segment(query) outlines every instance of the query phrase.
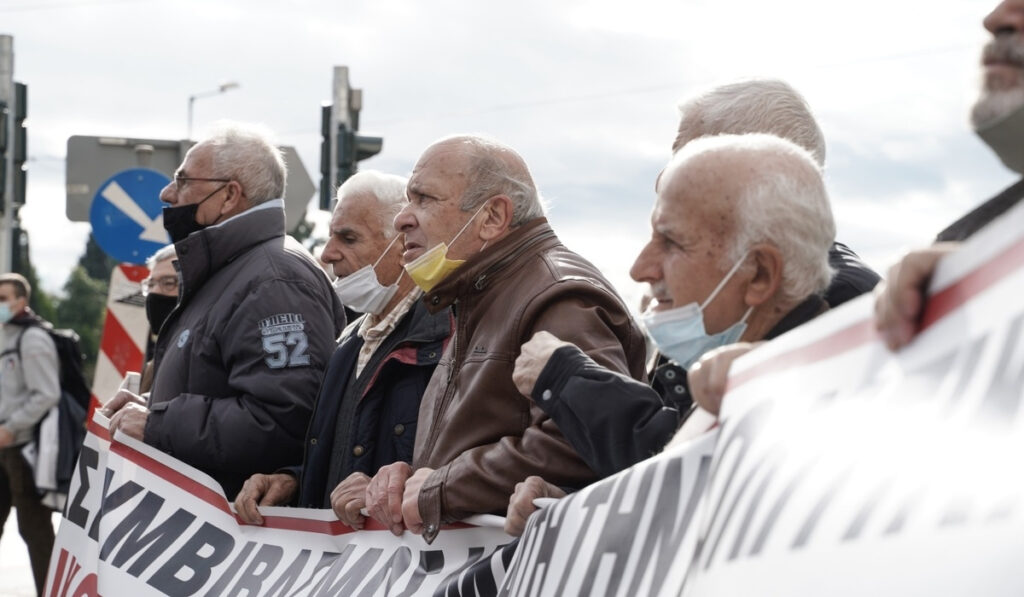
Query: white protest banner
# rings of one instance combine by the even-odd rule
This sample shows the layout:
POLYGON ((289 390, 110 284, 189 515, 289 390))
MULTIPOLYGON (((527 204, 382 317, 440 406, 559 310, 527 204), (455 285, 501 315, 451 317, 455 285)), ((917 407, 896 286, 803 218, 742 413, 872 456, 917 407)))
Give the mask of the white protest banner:
POLYGON ((717 431, 712 431, 686 444, 680 445, 567 497, 531 516, 499 594, 504 596, 631 595, 678 595, 695 542, 695 533, 689 531, 708 472, 717 431))
POLYGON ((240 525, 224 497, 218 484, 206 475, 142 443, 119 435, 111 442, 99 414, 90 425, 51 560, 46 597, 177 595, 296 595, 429 595, 480 559, 486 557, 511 539, 498 529, 456 525, 446 528, 430 546, 417 535, 394 536, 378 524, 368 524, 368 530, 355 532, 339 522, 330 510, 267 508, 264 527, 240 525))
POLYGON ((866 297, 755 350, 734 365, 708 485, 698 518, 699 539, 682 594, 696 596, 743 595, 983 595, 987 597, 1024 594, 1024 571, 1019 564, 1024 545, 1024 477, 1019 473, 1024 452, 1024 421, 1020 408, 1024 393, 1024 208, 1022 204, 944 260, 934 275, 919 337, 896 354, 885 349, 874 330, 872 297, 866 297))

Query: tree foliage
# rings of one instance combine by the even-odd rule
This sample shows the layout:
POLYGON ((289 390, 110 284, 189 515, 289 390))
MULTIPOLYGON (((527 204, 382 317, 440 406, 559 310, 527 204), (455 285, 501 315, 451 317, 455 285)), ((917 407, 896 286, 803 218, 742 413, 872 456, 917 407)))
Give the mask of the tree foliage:
POLYGON ((74 268, 63 288, 65 295, 57 307, 54 323, 57 327, 74 329, 80 336, 82 349, 86 356, 84 370, 87 380, 91 381, 94 373, 103 326, 109 282, 92 278, 84 266, 80 265, 74 268))

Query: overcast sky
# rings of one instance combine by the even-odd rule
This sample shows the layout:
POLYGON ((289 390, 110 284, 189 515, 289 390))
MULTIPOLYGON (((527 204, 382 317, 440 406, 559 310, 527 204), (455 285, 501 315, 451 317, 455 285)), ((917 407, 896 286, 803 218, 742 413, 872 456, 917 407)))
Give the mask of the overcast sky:
POLYGON ((195 101, 196 131, 221 118, 263 122, 277 132, 280 143, 295 146, 314 181, 319 181, 319 103, 330 98, 332 66, 348 65, 353 86, 363 89, 362 131, 384 137, 384 150, 362 166, 408 175, 420 152, 437 137, 460 132, 485 132, 522 152, 551 208, 550 219, 565 243, 599 265, 633 303, 641 290, 628 279, 628 268, 647 236, 654 178, 668 158, 680 99, 708 85, 750 76, 782 77, 804 93, 820 121, 828 142, 827 179, 841 239, 881 270, 907 248, 925 243, 954 217, 1011 183, 1015 178, 969 130, 966 114, 977 92, 979 49, 987 38, 980 21, 996 1, 861 0, 847 3, 816 0, 559 1, 377 0, 370 2, 237 0, 0 0, 0 32, 15 36, 15 79, 29 85, 29 191, 22 219, 31 234, 34 261, 47 290, 58 291, 83 248, 89 225, 65 220, 64 172, 67 137, 77 135, 180 139, 186 136, 188 96, 237 80, 240 89, 195 101))

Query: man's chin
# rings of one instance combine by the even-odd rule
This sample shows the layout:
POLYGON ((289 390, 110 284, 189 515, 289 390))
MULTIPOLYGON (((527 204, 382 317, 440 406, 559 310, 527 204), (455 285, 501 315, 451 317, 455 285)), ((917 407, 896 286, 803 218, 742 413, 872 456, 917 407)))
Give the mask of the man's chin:
POLYGON ((1005 88, 991 89, 988 84, 972 109, 971 116, 971 122, 975 131, 982 131, 999 123, 1024 106, 1024 85, 1011 86, 1005 88))

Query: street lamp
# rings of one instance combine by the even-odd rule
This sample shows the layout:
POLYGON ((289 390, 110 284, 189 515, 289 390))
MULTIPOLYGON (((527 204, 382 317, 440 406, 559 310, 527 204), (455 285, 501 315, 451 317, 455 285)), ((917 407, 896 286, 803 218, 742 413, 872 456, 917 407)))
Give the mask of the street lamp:
POLYGON ((190 95, 188 102, 188 139, 191 140, 192 134, 193 119, 194 103, 196 99, 218 95, 239 87, 239 83, 232 81, 221 84, 217 89, 190 95))

